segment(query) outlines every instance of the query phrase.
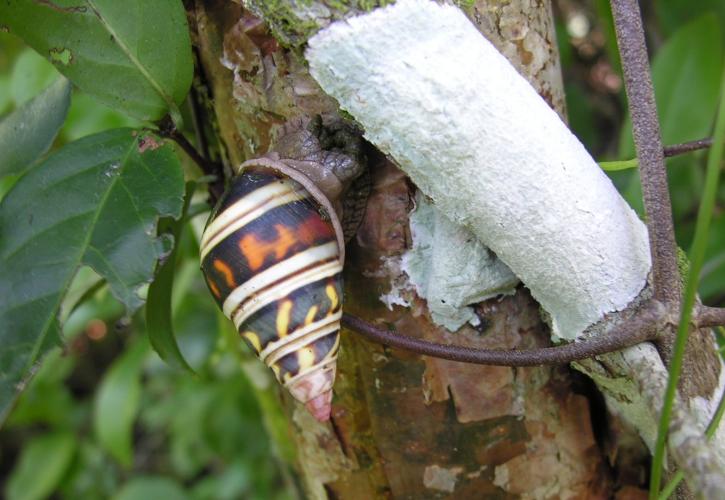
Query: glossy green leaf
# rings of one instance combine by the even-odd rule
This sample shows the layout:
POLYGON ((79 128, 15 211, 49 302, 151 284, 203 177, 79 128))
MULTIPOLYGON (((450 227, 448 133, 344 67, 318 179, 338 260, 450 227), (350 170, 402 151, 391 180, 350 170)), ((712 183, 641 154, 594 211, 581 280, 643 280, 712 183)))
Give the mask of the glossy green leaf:
POLYGON ((15 106, 20 106, 31 99, 57 80, 60 75, 51 63, 36 52, 30 48, 25 47, 14 63, 10 77, 10 93, 15 106))
MULTIPOLYGON (((652 62, 652 76, 664 144, 673 144, 702 138, 710 133, 716 110, 722 64, 721 31, 716 17, 712 15, 705 15, 691 22, 676 32, 661 48, 652 62)), ((619 155, 623 158, 633 158, 635 153, 632 135, 631 120, 628 119, 622 130, 619 155)))
POLYGON ((35 161, 48 151, 65 119, 70 105, 71 87, 70 82, 66 79, 61 77, 44 91, 0 121, 0 176, 19 173, 30 167, 35 161))
POLYGON ((87 137, 64 147, 26 173, 0 203, 0 298, 0 344, 0 412, 6 413, 18 385, 31 374, 33 366, 44 352, 59 341, 58 311, 63 297, 79 267, 87 264, 107 280, 114 295, 132 312, 142 304, 138 289, 151 280, 156 260, 170 251, 170 238, 156 238, 156 224, 159 217, 179 217, 183 202, 183 173, 171 146, 160 146, 154 136, 140 134, 130 129, 119 129, 87 137))
POLYGON ((116 128, 129 127, 141 127, 141 123, 127 115, 103 105, 96 99, 76 89, 73 94, 71 105, 67 117, 60 134, 62 140, 70 142, 92 134, 116 128))
POLYGON ((6 0, 0 3, 0 18, 9 29, 50 61, 80 89, 96 97, 111 107, 143 120, 157 120, 170 111, 178 116, 178 105, 184 98, 190 86, 193 73, 190 38, 184 9, 181 0, 55 0, 51 2, 40 2, 33 0, 6 0))
POLYGON ((172 323, 172 295, 178 250, 178 244, 181 240, 181 235, 184 227, 188 222, 185 216, 189 206, 195 185, 190 181, 187 185, 183 215, 179 220, 165 220, 160 226, 162 230, 171 234, 177 244, 171 254, 159 268, 155 278, 148 291, 146 311, 147 327, 148 336, 152 346, 162 359, 173 366, 191 371, 193 371, 183 356, 177 343, 172 323))
POLYGON ((113 498, 113 500, 135 500, 158 499, 163 499, 186 500, 188 497, 182 487, 176 482, 168 478, 159 476, 141 476, 135 478, 127 483, 113 498))
POLYGON ((95 433, 100 444, 125 467, 131 466, 133 461, 132 434, 134 421, 138 411, 141 393, 141 370, 148 351, 147 343, 139 341, 116 360, 102 381, 95 400, 94 423, 95 433))
POLYGON ((25 446, 19 460, 6 485, 5 493, 8 500, 38 500, 46 498, 53 492, 71 463, 76 447, 76 438, 72 433, 57 432, 39 436, 28 442, 25 446))

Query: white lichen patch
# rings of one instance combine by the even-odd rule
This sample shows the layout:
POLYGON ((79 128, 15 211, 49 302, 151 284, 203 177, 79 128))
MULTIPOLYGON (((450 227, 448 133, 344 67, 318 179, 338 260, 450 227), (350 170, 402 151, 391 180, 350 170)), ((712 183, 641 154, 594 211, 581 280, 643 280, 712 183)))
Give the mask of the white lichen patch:
POLYGON ((651 265, 646 228, 577 139, 549 106, 456 7, 423 0, 402 0, 393 5, 346 21, 334 23, 310 39, 306 54, 313 77, 365 128, 365 136, 385 153, 389 154, 447 217, 472 231, 488 247, 520 278, 552 318, 554 338, 574 339, 606 313, 623 309, 643 288, 651 265))
POLYGON ((412 298, 414 294, 414 288, 405 275, 402 270, 402 258, 399 256, 381 258, 382 264, 376 274, 365 275, 370 277, 389 276, 395 277, 390 280, 390 288, 387 292, 380 295, 379 299, 389 310, 393 310, 393 306, 410 307, 412 304, 412 298))
POLYGON ((409 215, 412 238, 412 247, 402 258, 402 269, 406 272, 420 297, 426 299, 429 311, 434 322, 454 332, 469 321, 475 327, 480 321, 469 305, 503 294, 511 294, 519 281, 507 266, 502 262, 469 230, 451 221, 426 198, 419 193, 416 199, 416 209, 409 215))
POLYGON ((423 480, 424 485, 426 488, 433 489, 450 493, 454 491, 457 480, 457 476, 463 472, 463 468, 459 467, 447 468, 441 467, 437 465, 426 466, 424 471, 423 480))

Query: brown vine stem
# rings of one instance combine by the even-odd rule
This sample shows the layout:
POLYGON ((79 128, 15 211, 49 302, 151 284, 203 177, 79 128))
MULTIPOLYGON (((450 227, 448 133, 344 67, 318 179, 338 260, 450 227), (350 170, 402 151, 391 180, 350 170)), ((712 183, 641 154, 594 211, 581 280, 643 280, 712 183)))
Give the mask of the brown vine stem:
POLYGON ((636 0, 611 0, 617 38, 623 68, 625 84, 633 126, 633 132, 640 169, 640 175, 653 264, 653 288, 654 298, 666 304, 678 304, 681 299, 681 294, 671 207, 659 124, 639 6, 636 0))
POLYGON ((163 119, 159 125, 159 135, 175 142, 202 171, 205 175, 212 176, 216 179, 208 185, 213 204, 223 193, 223 170, 220 164, 210 161, 203 157, 181 132, 180 133, 168 115, 163 119))
POLYGON ((697 310, 695 318, 696 322, 699 327, 706 327, 725 326, 725 308, 721 308, 705 306, 700 306, 697 310))
POLYGON ((652 302, 645 305, 625 322, 609 331, 588 339, 559 346, 521 350, 505 350, 479 349, 462 346, 442 344, 423 340, 380 328, 358 317, 343 313, 342 320, 343 325, 363 335, 370 340, 393 347, 433 357, 466 363, 517 367, 553 364, 564 364, 606 353, 620 350, 645 341, 652 340, 656 337, 658 328, 665 318, 665 310, 660 303, 652 302))
POLYGON ((664 157, 671 157, 687 153, 698 150, 706 149, 711 147, 713 143, 713 138, 703 138, 703 139, 667 146, 664 147, 663 151, 664 157))

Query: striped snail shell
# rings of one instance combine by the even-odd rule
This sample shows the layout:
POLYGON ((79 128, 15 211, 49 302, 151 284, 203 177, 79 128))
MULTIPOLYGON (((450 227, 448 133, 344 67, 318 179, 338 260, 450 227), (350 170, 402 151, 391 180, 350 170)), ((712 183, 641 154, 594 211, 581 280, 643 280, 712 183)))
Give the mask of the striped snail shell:
POLYGON ((344 260, 344 239, 336 208, 322 189, 292 161, 282 161, 273 156, 247 161, 242 166, 243 172, 237 176, 212 213, 202 236, 200 252, 201 266, 209 288, 226 316, 231 319, 242 337, 264 363, 272 369, 278 381, 320 421, 329 419, 339 343, 342 299, 342 268, 344 260))

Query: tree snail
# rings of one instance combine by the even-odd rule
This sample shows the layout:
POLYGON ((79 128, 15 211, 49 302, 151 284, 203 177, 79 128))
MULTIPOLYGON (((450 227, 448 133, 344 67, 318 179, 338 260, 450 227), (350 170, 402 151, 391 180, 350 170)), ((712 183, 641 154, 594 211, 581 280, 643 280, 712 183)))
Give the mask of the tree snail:
POLYGON ((264 157, 247 161, 241 165, 240 171, 213 210, 202 236, 200 248, 201 267, 211 292, 226 316, 231 319, 242 337, 264 363, 272 369, 278 381, 320 421, 329 419, 340 337, 340 320, 342 313, 342 269, 344 261, 345 231, 340 220, 359 222, 359 214, 346 212, 343 196, 361 174, 360 135, 339 119, 329 126, 318 120, 298 120, 285 126, 274 150, 264 157))

